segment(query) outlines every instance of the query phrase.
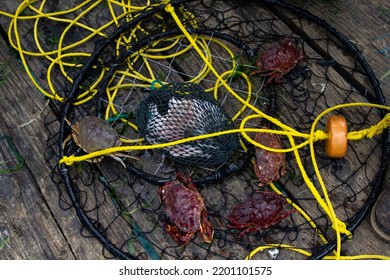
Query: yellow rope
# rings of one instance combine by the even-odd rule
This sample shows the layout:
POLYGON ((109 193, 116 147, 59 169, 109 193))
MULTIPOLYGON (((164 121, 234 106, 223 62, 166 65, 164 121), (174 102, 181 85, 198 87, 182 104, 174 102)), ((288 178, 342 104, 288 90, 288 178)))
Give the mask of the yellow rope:
MULTIPOLYGON (((87 0, 76 6, 66 10, 47 13, 43 12, 47 0, 42 0, 38 8, 33 7, 33 3, 38 2, 25 0, 19 6, 14 15, 0 10, 0 15, 9 17, 11 20, 8 30, 8 34, 10 43, 19 53, 23 65, 29 77, 34 85, 41 93, 50 98, 61 102, 65 100, 56 89, 52 81, 51 77, 54 66, 59 66, 61 74, 70 82, 72 83, 71 77, 66 68, 80 67, 81 65, 66 60, 67 57, 73 60, 78 57, 88 57, 92 54, 78 51, 72 51, 85 45, 93 38, 97 36, 104 38, 108 37, 104 31, 113 25, 117 25, 119 20, 128 17, 131 13, 135 18, 139 13, 159 4, 150 4, 148 0, 144 6, 133 6, 129 0, 128 2, 111 0, 106 1, 102 0, 95 1, 87 0), (59 38, 57 49, 50 51, 45 51, 40 42, 40 33, 39 28, 41 19, 48 19, 56 22, 60 22, 66 25, 59 38), (26 60, 26 56, 39 57, 43 57, 51 62, 47 78, 48 88, 38 83, 26 60), (113 19, 98 27, 94 28, 82 23, 82 19, 85 17, 101 4, 107 2, 113 19), (33 21, 33 34, 36 48, 39 52, 26 50, 22 44, 22 39, 19 33, 19 26, 25 21, 33 21), (82 29, 90 33, 83 38, 67 45, 64 45, 64 40, 68 33, 76 27, 82 29), (116 15, 113 10, 114 5, 120 6, 124 9, 122 14, 116 15), (82 11, 75 18, 69 19, 65 17, 77 11, 82 11), (27 16, 21 15, 26 9, 36 14, 27 16)), ((89 101, 94 95, 96 86, 104 75, 104 70, 93 84, 88 90, 78 95, 75 105, 80 105, 89 101)), ((152 81, 156 78, 152 77, 148 82, 152 81)), ((129 43, 128 39, 123 44, 129 43)), ((153 71, 149 72, 153 75, 153 71)), ((135 30, 141 26, 138 26, 135 30)))
MULTIPOLYGON (((117 70, 106 89, 108 103, 105 115, 107 119, 120 113, 115 106, 115 102, 121 89, 148 88, 154 80, 160 79, 150 61, 164 61, 195 51, 204 63, 200 70, 189 80, 196 83, 206 80, 211 74, 215 76, 215 83, 213 87, 206 89, 206 92, 213 92, 215 99, 219 99, 219 91, 223 87, 241 106, 232 119, 237 121, 247 109, 255 112, 241 119, 239 128, 226 131, 191 137, 167 143, 151 145, 141 145, 143 139, 121 139, 125 145, 94 152, 81 156, 64 156, 59 163, 67 165, 105 155, 121 152, 141 150, 157 149, 232 133, 236 133, 257 147, 274 152, 293 153, 300 171, 307 187, 331 221, 335 232, 337 245, 333 256, 325 258, 341 259, 368 258, 383 258, 375 255, 365 255, 350 257, 341 256, 341 234, 352 235, 346 228, 345 223, 338 219, 335 213, 315 158, 314 142, 325 140, 329 137, 325 132, 316 128, 320 121, 335 110, 351 107, 371 107, 390 111, 390 107, 382 105, 363 103, 353 103, 337 105, 325 110, 318 115, 312 125, 310 133, 302 133, 263 112, 251 104, 253 86, 248 76, 244 73, 237 71, 238 65, 232 50, 218 39, 210 37, 190 34, 187 29, 188 25, 196 28, 197 24, 195 16, 182 8, 179 13, 186 15, 190 20, 186 21, 187 26, 183 25, 169 1, 165 1, 165 11, 169 13, 183 34, 169 38, 170 44, 161 46, 161 42, 168 43, 167 39, 153 42, 151 47, 142 49, 128 58, 126 70, 117 70), (282 135, 288 138, 291 146, 281 149, 277 149, 265 146, 252 139, 250 134, 255 132, 272 133, 282 135), (226 51, 231 62, 230 69, 220 73, 213 66, 213 55, 210 50, 210 44, 216 44, 226 51), (298 151, 305 146, 309 146, 311 158, 320 189, 316 187, 307 174, 298 151), (246 83, 246 97, 244 98, 236 93, 229 84, 229 77, 236 75, 246 83), (265 119, 271 122, 280 129, 253 128, 247 127, 248 122, 258 119, 265 119), (144 64, 147 74, 142 74, 133 67, 138 62, 144 64), (190 43, 185 46, 181 45, 185 39, 190 43), (177 50, 170 54, 161 54, 171 50, 177 50), (295 144, 297 138, 302 140, 299 144, 295 144), (135 82, 128 82, 131 78, 135 82)), ((48 13, 43 12, 46 4, 46 0, 42 0, 38 8, 32 6, 36 1, 24 0, 14 14, 0 11, 0 15, 12 18, 8 30, 10 44, 19 52, 22 63, 29 77, 38 90, 48 97, 61 102, 65 100, 54 85, 53 70, 57 67, 68 82, 73 83, 67 69, 83 66, 79 63, 71 62, 76 58, 88 58, 92 54, 78 50, 96 37, 107 38, 106 29, 119 24, 119 20, 124 19, 129 21, 144 11, 160 4, 151 4, 149 0, 142 6, 134 6, 131 1, 100 0, 96 1, 87 0, 78 5, 67 10, 48 13), (47 19, 67 25, 59 37, 57 49, 48 51, 41 46, 39 28, 42 19, 47 19), (101 26, 94 28, 82 23, 82 19, 104 2, 108 3, 108 9, 112 19, 101 26), (26 56, 44 58, 50 62, 47 74, 47 88, 38 83, 26 60, 26 56), (20 24, 25 21, 33 21, 33 34, 37 51, 30 51, 25 49, 19 32, 20 24), (88 35, 77 41, 65 45, 64 40, 68 33, 76 27, 84 30, 88 35), (66 17, 77 11, 81 11, 77 16, 71 19, 66 17), (21 14, 28 9, 35 14, 27 16, 21 14), (122 7, 122 13, 117 14, 115 6, 122 7)), ((350 131, 347 135, 349 141, 356 141, 365 138, 372 138, 390 126, 390 114, 387 114, 383 119, 373 126, 357 131, 350 131)), ((97 87, 104 77, 106 69, 103 69, 90 86, 76 98, 75 105, 80 105, 89 101, 97 91, 97 87)), ((146 30, 140 24, 131 30, 127 37, 121 37, 116 42, 116 51, 123 47, 128 47, 132 41, 136 41, 139 33, 147 34, 146 30)), ((305 255, 309 254, 303 250, 282 244, 278 245, 262 246, 256 249, 251 253, 249 258, 265 248, 278 247, 296 251, 305 255)), ((319 229, 307 213, 288 199, 289 203, 302 215, 314 229, 319 229)), ((122 120, 137 132, 136 125, 126 120, 122 120)), ((323 242, 327 243, 326 238, 318 231, 318 235, 323 242)), ((271 184, 272 188, 279 193, 275 185, 271 184)), ((157 14, 156 18, 162 20, 161 16, 157 14)))
MULTIPOLYGON (((292 202, 290 198, 286 197, 287 202, 297 211, 301 214, 301 215, 309 224, 312 228, 316 230, 316 232, 319 237, 325 244, 329 242, 328 241, 319 229, 318 227, 308 213, 307 213, 301 208, 299 206, 292 202)), ((283 195, 283 193, 277 188, 273 182, 271 182, 270 185, 274 192, 280 195, 283 195)))
MULTIPOLYGON (((303 255, 309 257, 313 254, 303 249, 284 244, 267 244, 269 245, 260 246, 251 252, 246 258, 246 260, 252 259, 255 255, 265 250, 270 249, 284 249, 294 251, 303 255)), ((390 260, 390 257, 388 256, 379 255, 375 254, 370 255, 366 254, 368 255, 345 256, 325 256, 324 259, 327 260, 358 260, 369 259, 386 260, 390 260)))
MULTIPOLYGON (((365 137, 369 138, 373 138, 375 135, 380 134, 382 133, 384 129, 388 128, 390 125, 390 113, 388 113, 382 120, 375 125, 372 126, 366 129, 360 130, 361 131, 352 132, 348 133, 348 140, 359 140, 365 137)), ((389 107, 381 107, 383 106, 377 108, 380 108, 388 110, 389 107)), ((362 105, 356 105, 359 106, 364 106, 362 105)))

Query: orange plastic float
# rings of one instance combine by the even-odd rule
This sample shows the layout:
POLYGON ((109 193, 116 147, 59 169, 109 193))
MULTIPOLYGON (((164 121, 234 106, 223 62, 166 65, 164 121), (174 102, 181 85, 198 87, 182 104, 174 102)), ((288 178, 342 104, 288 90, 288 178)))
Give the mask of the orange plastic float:
POLYGON ((346 120, 344 116, 339 115, 337 116, 332 116, 328 119, 326 127, 326 132, 329 136, 325 143, 325 150, 326 154, 330 157, 338 158, 342 157, 346 154, 348 141, 347 136, 347 124, 346 120))

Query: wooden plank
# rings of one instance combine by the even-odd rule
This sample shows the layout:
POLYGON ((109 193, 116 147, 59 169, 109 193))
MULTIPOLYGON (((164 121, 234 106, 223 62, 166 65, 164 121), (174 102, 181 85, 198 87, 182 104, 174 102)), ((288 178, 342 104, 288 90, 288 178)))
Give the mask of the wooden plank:
MULTIPOLYGON (((1 193, 0 198, 0 204, 1 214, 0 219, 1 229, 0 238, 2 245, 2 250, 0 250, 0 259, 73 259, 74 255, 70 249, 55 220, 51 214, 41 193, 40 188, 41 182, 36 181, 35 175, 30 168, 31 161, 28 159, 28 163, 18 170, 14 172, 0 176, 1 193)), ((2 147, 1 162, 6 162, 13 161, 13 155, 10 147, 2 140, 2 147)), ((13 135, 2 120, 0 126, 1 135, 13 135)), ((25 152, 21 149, 22 156, 26 156, 25 152)))
POLYGON ((1 204, 5 211, 2 221, 6 227, 10 237, 10 246, 5 246, 1 253, 3 258, 16 259, 34 258, 39 259, 71 259, 75 258, 88 259, 97 259, 102 258, 100 243, 93 239, 86 239, 80 238, 80 224, 72 210, 64 211, 59 206, 60 189, 50 180, 51 172, 44 159, 46 147, 45 142, 48 136, 47 132, 44 127, 43 119, 50 111, 45 100, 26 77, 25 73, 17 59, 10 53, 3 40, 0 41, 0 59, 4 64, 8 74, 1 86, 1 117, 2 123, 1 132, 11 136, 18 150, 26 160, 25 165, 20 171, 2 177, 7 188, 11 191, 8 196, 1 197, 1 204), (8 201, 12 201, 13 209, 8 201), (12 224, 16 225, 13 229, 12 224))
MULTIPOLYGON (((58 229, 63 230, 65 235, 69 234, 69 242, 73 247, 75 257, 82 259, 100 259, 106 257, 112 257, 106 251, 103 253, 102 245, 94 238, 87 238, 90 242, 85 243, 85 237, 91 236, 87 229, 81 228, 78 218, 73 210, 66 211, 66 219, 60 207, 69 208, 71 203, 66 196, 65 190, 61 187, 58 192, 53 192, 47 191, 44 187, 43 191, 46 197, 56 209, 54 212, 60 216, 62 221, 58 229)), ((95 205, 96 201, 91 201, 94 197, 93 190, 88 185, 85 189, 87 194, 91 199, 87 200, 86 208, 90 209, 97 209, 94 214, 92 210, 89 214, 92 219, 102 219, 102 221, 112 221, 117 215, 115 207, 107 203, 104 207, 95 205)), ((47 82, 45 73, 48 65, 47 61, 38 59, 34 60, 29 58, 29 66, 35 76, 36 80, 46 89, 47 82)), ((44 135, 38 139, 45 139, 48 137, 47 133, 54 135, 58 134, 58 123, 53 114, 45 118, 53 120, 47 121, 50 125, 45 128, 42 122, 43 118, 36 119, 34 122, 37 133, 44 135), (48 128, 50 132, 46 132, 48 128)), ((106 230, 105 234, 115 243, 116 237, 124 236, 128 238, 132 230, 128 227, 125 229, 123 225, 123 220, 117 219, 117 222, 113 223, 111 229, 106 230), (129 229, 130 232, 124 232, 129 229)), ((31 34, 32 20, 29 24, 22 24, 21 33, 25 32, 30 35, 25 37, 27 40, 32 40, 31 34)), ((56 89, 63 87, 63 77, 54 77, 53 81, 56 89)), ((17 2, 7 4, 6 10, 13 12, 17 6, 17 2)), ((40 162, 46 167, 46 178, 50 178, 50 174, 51 170, 45 165, 44 161, 40 162)), ((35 88, 31 87, 35 89, 28 92, 38 95, 33 97, 34 98, 42 97, 35 88)), ((23 81, 26 81, 26 85, 22 82, 22 86, 31 85, 31 83, 25 75, 23 81)), ((14 95, 14 102, 19 103, 22 96, 14 95)), ((46 32, 53 35, 51 28, 48 24, 46 32)), ((55 157, 53 162, 50 163, 52 167, 57 165, 55 157)), ((83 178, 78 183, 81 189, 83 186, 83 178)), ((97 198, 110 199, 105 197, 104 190, 102 196, 97 198)), ((42 141, 42 149, 45 150, 45 143, 42 141)), ((50 143, 56 149, 57 143, 50 143)), ((136 243, 135 250, 140 251, 136 243)), ((36 45, 31 41, 30 47, 36 45)), ((20 109, 27 112, 25 107, 20 109)), ((124 244, 117 244, 118 248, 124 244)), ((46 24, 42 24, 44 29, 46 24)), ((93 43, 89 47, 93 48, 93 43)), ((43 114, 47 114, 47 109, 43 114)), ((56 141, 54 138, 50 141, 56 141)), ((58 181, 62 178, 56 178, 58 181)), ((75 35, 80 37, 80 34, 75 35)), ((56 8, 61 9, 61 7, 56 8)))
MULTIPOLYGON (((345 1, 332 2, 324 1, 303 1, 291 0, 290 2, 307 10, 317 16, 325 20, 348 38, 351 42, 355 44, 361 52, 372 68, 377 77, 380 78, 389 70, 386 62, 390 58, 386 54, 389 44, 388 34, 390 30, 389 21, 389 6, 388 1, 382 0, 378 0, 367 2, 345 1)), ((389 102, 390 94, 388 89, 390 85, 390 77, 380 79, 383 91, 386 96, 387 102, 389 102)))
MULTIPOLYGON (((130 220, 134 218, 141 226, 151 229, 147 234, 149 239, 157 248, 158 253, 167 258, 178 257, 201 258, 205 252, 209 258, 218 258, 222 256, 226 256, 242 258, 246 255, 238 241, 233 239, 228 240, 223 236, 218 238, 218 242, 229 241, 236 255, 232 255, 223 248, 219 248, 217 241, 209 248, 205 248, 198 235, 194 242, 184 249, 172 242, 162 228, 164 221, 159 218, 163 215, 163 209, 159 209, 159 202, 155 195, 156 187, 139 183, 133 184, 133 178, 118 171, 111 163, 109 158, 98 165, 99 170, 122 197, 121 201, 126 205, 126 211, 131 212, 130 220), (152 199, 153 212, 138 203, 152 199), (134 195, 148 195, 140 200, 134 195)), ((51 192, 51 188, 43 187, 42 192, 55 217, 61 217, 59 224, 64 237, 68 240, 69 246, 72 250, 74 258, 104 258, 99 250, 102 246, 93 239, 88 238, 88 245, 78 231, 79 225, 73 211, 64 212, 70 214, 66 221, 62 221, 62 213, 58 208, 58 200, 59 194, 51 192)), ((229 190, 229 198, 221 213, 210 213, 218 233, 224 234, 226 221, 223 217, 227 216, 230 209, 227 205, 233 205, 244 199, 253 188, 249 179, 246 177, 246 193, 237 191, 242 185, 242 180, 237 178, 229 179, 228 186, 209 186, 201 188, 201 192, 205 197, 207 204, 219 203, 210 198, 219 197, 229 190)), ((131 233, 126 222, 126 217, 119 217, 117 211, 112 204, 106 203, 99 206, 91 216, 102 221, 107 228, 106 234, 118 247, 125 246, 129 247, 134 246, 137 252, 141 251, 139 240, 134 243, 126 242, 131 233), (114 224, 109 223, 115 218, 114 224)), ((101 202, 113 198, 108 195, 104 185, 94 182, 91 189, 85 182, 88 178, 80 177, 77 183, 89 198, 84 206, 88 209, 93 209, 101 202)), ((28 121, 43 108, 43 101, 39 100, 40 107, 29 116, 23 116, 25 120, 23 128, 16 131, 14 137, 18 139, 24 139, 23 135, 29 135, 31 139, 38 134, 39 139, 45 138, 44 127, 35 124, 40 120, 28 121), (36 131, 26 130, 33 125, 36 131)), ((153 68, 164 76, 169 64, 164 61, 155 63, 153 68)), ((192 55, 192 59, 185 59, 179 62, 181 67, 175 70, 189 69, 196 55, 192 55)), ((39 62, 32 62, 31 66, 35 73, 45 73, 45 66, 39 62)), ((290 34, 290 30, 280 22, 276 22, 272 27, 283 33, 290 34)), ((119 109, 126 111, 130 107, 122 106, 127 99, 125 90, 123 97, 117 99, 119 109)), ((10 115, 18 115, 19 110, 32 111, 32 105, 27 108, 18 108, 10 111, 10 115)), ((333 80, 345 83, 338 73, 333 72, 329 73, 333 80)), ((301 245, 308 241, 314 240, 314 236, 306 236, 307 240, 296 240, 295 245, 301 245)), ((20 103, 17 96, 3 106, 11 107, 13 103, 20 103)), ((327 90, 334 92, 334 103, 340 102, 337 96, 337 88, 327 90)), ((174 81, 181 81, 181 76, 177 73, 169 78, 174 81)), ((347 252, 359 252, 363 248, 352 245, 352 250, 347 252)), ((45 175, 47 179, 50 169, 46 169, 46 175, 37 170, 38 178, 45 175)), ((375 252, 382 247, 375 240, 373 247, 375 252)), ((40 81, 44 81, 45 76, 37 75, 40 81)), ((83 175, 76 167, 75 174, 83 175)), ((200 63, 197 59, 195 64, 199 68, 200 63)), ((8 116, 7 122, 15 121, 8 116)), ((378 60, 379 65, 383 65, 383 60, 378 60)), ((56 80, 57 85, 61 83, 61 79, 56 80)), ((148 166, 151 170, 157 166, 148 166)), ((285 258, 293 258, 288 254, 285 258)), ((56 133, 55 127, 51 133, 56 133)), ((221 62, 221 69, 225 69, 221 62)), ((147 158, 146 154, 140 156, 147 158)), ((313 69, 313 74, 318 70, 313 69)), ((35 100, 37 96, 30 98, 35 100)), ((385 247, 384 253, 388 252, 385 247)), ((35 91, 30 89, 29 93, 35 91)))

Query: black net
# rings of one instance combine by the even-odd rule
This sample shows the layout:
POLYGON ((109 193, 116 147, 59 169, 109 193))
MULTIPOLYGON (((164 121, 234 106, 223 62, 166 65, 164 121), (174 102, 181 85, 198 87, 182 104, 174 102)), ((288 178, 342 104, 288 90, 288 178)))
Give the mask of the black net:
MULTIPOLYGON (((233 129, 233 123, 231 119, 217 101, 205 93, 203 89, 198 85, 190 83, 165 85, 161 88, 153 91, 150 95, 142 101, 139 107, 136 111, 136 123, 142 137, 150 144, 157 144, 170 142, 196 136, 220 132, 233 129)), ((165 156, 173 160, 183 164, 204 167, 219 167, 229 160, 232 155, 239 147, 239 140, 237 135, 226 135, 203 139, 162 149, 165 156)))
MULTIPOLYGON (((82 236, 99 238, 105 257, 159 259, 243 259, 253 252, 253 259, 277 258, 281 259, 320 258, 332 253, 339 239, 345 240, 356 228, 377 196, 389 159, 388 130, 381 131, 376 125, 385 117, 384 99, 378 82, 362 55, 343 35, 323 21, 304 11, 280 1, 250 1, 182 0, 169 2, 153 1, 147 5, 142 1, 133 1, 131 6, 117 5, 110 10, 103 5, 88 9, 78 23, 89 23, 95 32, 81 24, 59 23, 58 34, 50 34, 64 53, 42 67, 50 73, 50 84, 60 85, 50 96, 59 101, 57 115, 49 115, 45 123, 52 136, 47 141, 46 159, 53 170, 53 180, 59 187, 61 208, 75 208, 83 225, 82 236), (185 247, 167 233, 167 224, 172 224, 166 207, 193 205, 199 211, 205 207, 214 232, 211 242, 206 242, 201 230, 192 229, 199 223, 186 225, 193 230, 179 233, 190 235, 185 247), (342 158, 330 158, 325 154, 323 136, 328 115, 342 115, 346 118, 350 137, 347 154, 342 158), (104 124, 86 131, 106 130, 105 126, 113 127, 112 137, 121 143, 96 152, 88 143, 83 146, 76 138, 79 121, 87 116, 106 120, 104 124), (174 183, 178 173, 185 178, 191 178, 201 198, 193 194, 175 205, 161 203, 161 185, 174 183), (263 201, 272 206, 271 214, 258 214, 247 223, 248 210, 258 211, 258 207, 245 207, 263 201), (280 149, 284 157, 274 157, 271 165, 265 165, 264 151, 267 147, 280 149), (265 199, 257 193, 266 189, 273 192, 271 199, 265 199), (88 37, 88 44, 72 44, 88 37), (253 163, 267 170, 266 174, 254 167, 253 163), (365 136, 374 130, 381 133, 365 136), (267 137, 259 137, 259 133, 266 133, 267 137)), ((45 28, 53 19, 46 18, 37 24, 43 36, 49 36, 45 28)), ((43 74, 38 78, 42 86, 48 81, 43 74)), ((60 9, 47 7, 46 13, 60 9)), ((32 37, 26 36, 24 41, 31 43, 32 37)))

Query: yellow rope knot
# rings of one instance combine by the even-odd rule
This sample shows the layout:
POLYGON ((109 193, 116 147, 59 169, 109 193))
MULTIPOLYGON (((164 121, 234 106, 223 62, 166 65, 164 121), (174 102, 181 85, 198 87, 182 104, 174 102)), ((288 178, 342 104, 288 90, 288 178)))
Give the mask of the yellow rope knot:
POLYGON ((169 0, 165 2, 167 3, 166 4, 165 9, 166 11, 171 14, 174 13, 174 7, 170 4, 170 0, 169 0))
POLYGON ((73 164, 75 160, 75 156, 73 155, 69 156, 64 156, 59 162, 59 164, 65 163, 64 164, 68 165, 68 166, 73 164))
POLYGON ((345 223, 337 219, 332 225, 332 227, 336 232, 339 231, 339 232, 344 234, 347 235, 348 239, 352 239, 353 235, 347 228, 345 223))
POLYGON ((324 140, 328 138, 328 134, 325 132, 321 130, 317 130, 317 132, 316 130, 313 136, 314 140, 313 138, 314 142, 315 142, 319 140, 324 140))

